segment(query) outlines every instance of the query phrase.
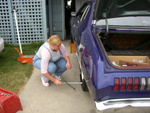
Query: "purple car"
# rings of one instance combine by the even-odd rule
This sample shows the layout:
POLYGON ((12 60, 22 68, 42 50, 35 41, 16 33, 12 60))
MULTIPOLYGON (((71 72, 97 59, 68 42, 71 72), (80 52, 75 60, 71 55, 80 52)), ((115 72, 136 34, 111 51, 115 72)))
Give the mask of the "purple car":
POLYGON ((77 56, 79 63, 81 72, 80 76, 82 84, 81 85, 84 92, 88 90, 98 110, 104 110, 110 108, 117 108, 124 107, 130 105, 136 107, 150 107, 150 50, 150 0, 94 0, 87 2, 81 7, 77 13, 72 12, 72 17, 70 22, 71 26, 71 32, 73 41, 75 45, 77 56))

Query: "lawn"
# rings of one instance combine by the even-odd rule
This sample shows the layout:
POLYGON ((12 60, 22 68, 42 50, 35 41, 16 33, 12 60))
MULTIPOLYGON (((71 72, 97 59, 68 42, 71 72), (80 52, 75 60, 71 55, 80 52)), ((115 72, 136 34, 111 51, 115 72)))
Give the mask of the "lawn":
MULTIPOLYGON (((17 47, 19 51, 19 47, 18 45, 14 45, 5 43, 5 49, 1 52, 0 53, 0 88, 4 88, 5 89, 16 93, 19 94, 19 93, 23 88, 26 83, 30 77, 32 73, 33 67, 33 65, 28 63, 24 64, 20 63, 17 59, 19 56, 18 52, 13 48, 17 47)), ((23 45, 22 46, 23 54, 26 55, 34 55, 36 50, 38 50, 38 49, 43 42, 39 42, 41 43, 34 43, 23 45)))

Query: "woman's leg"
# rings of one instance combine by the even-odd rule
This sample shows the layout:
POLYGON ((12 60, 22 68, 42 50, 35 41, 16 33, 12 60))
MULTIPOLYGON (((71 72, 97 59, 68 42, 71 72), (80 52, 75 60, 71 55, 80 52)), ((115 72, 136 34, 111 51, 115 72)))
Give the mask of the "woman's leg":
MULTIPOLYGON (((50 61, 48 65, 48 70, 47 70, 49 74, 52 74, 50 75, 54 74, 57 68, 55 64, 54 63, 50 61)), ((33 61, 33 65, 40 70, 41 70, 41 59, 37 59, 36 61, 33 61)), ((43 75, 41 76, 45 79, 44 80, 48 82, 50 80, 48 79, 43 75)))
POLYGON ((55 62, 57 68, 55 74, 58 76, 60 76, 67 70, 66 65, 67 62, 66 61, 62 56, 58 61, 55 62))
POLYGON ((41 58, 38 58, 38 56, 36 54, 33 59, 33 65, 40 70, 41 70, 41 58))
POLYGON ((56 64, 50 61, 48 65, 48 73, 52 74, 51 75, 55 74, 56 68, 57 70, 56 64))

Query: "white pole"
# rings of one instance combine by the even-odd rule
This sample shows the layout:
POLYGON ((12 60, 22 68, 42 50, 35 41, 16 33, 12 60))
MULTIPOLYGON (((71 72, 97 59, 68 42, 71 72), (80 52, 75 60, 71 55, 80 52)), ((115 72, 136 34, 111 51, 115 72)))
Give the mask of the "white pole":
POLYGON ((17 18, 16 14, 16 10, 12 10, 14 11, 14 14, 16 25, 18 37, 19 44, 21 55, 22 53, 22 49, 20 40, 20 36, 18 26, 17 18))

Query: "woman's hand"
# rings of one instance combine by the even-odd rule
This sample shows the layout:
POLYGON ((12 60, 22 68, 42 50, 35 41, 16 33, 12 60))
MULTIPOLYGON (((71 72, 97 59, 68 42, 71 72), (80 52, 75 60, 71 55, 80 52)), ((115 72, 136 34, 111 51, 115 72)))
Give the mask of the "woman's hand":
POLYGON ((66 67, 67 69, 71 69, 72 68, 69 56, 66 56, 64 57, 67 63, 66 62, 66 67))
POLYGON ((54 83, 57 85, 61 85, 63 83, 59 80, 55 79, 54 83))
POLYGON ((71 69, 72 67, 70 63, 67 63, 66 66, 67 69, 71 69))

